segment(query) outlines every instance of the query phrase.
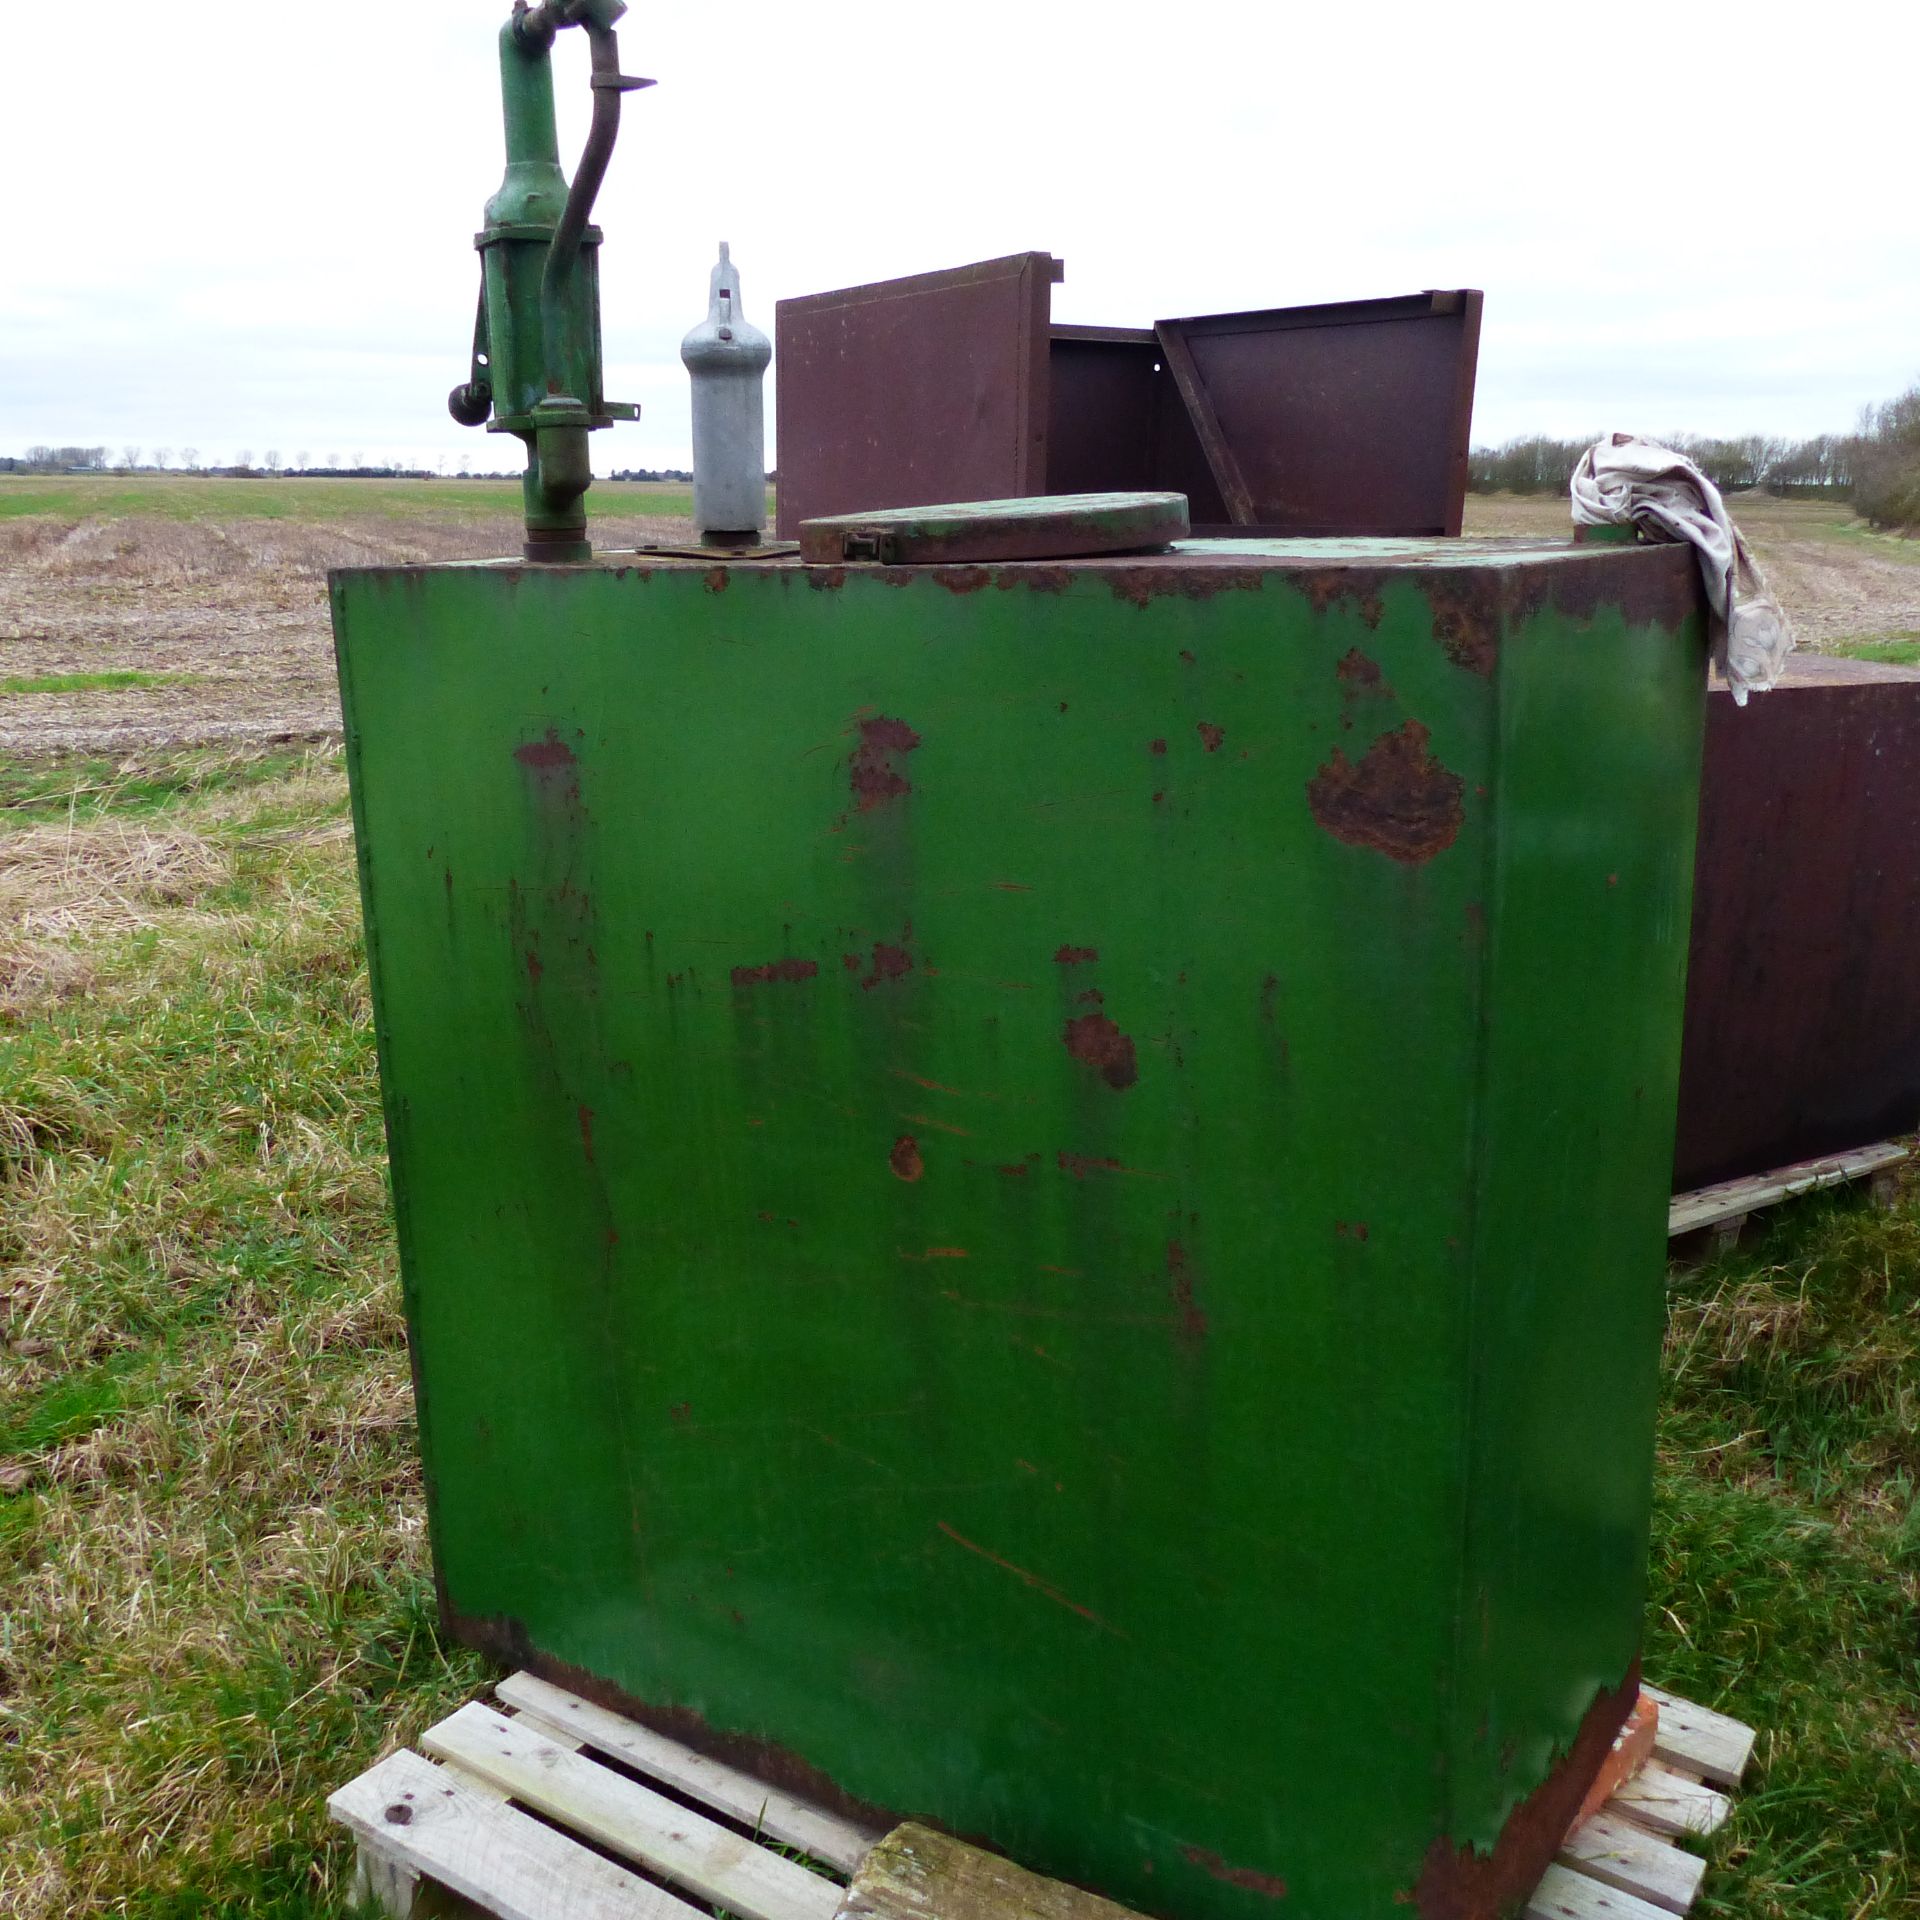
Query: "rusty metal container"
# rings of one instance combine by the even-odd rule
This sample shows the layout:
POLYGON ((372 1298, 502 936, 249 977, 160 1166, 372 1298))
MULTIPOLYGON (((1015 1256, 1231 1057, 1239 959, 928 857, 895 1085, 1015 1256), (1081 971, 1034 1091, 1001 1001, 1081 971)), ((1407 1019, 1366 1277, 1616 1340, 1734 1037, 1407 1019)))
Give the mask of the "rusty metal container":
POLYGON ((335 575, 336 628, 436 1570, 451 1632, 842 1805, 925 1817, 1171 1920, 1493 1920, 1547 1864, 1636 1690, 1704 668, 1697 571, 1677 547, 1245 539, 1128 558, 883 565, 754 560, 398 568, 335 575))
POLYGON ((1051 254, 1025 253, 956 269, 780 302, 777 310, 778 512, 783 539, 815 516, 946 501, 1164 488, 1188 495, 1196 529, 1225 534, 1453 535, 1460 532, 1482 300, 1476 289, 1161 321, 1149 329, 1054 325, 1050 292, 1065 270, 1051 254))
POLYGON ((1777 689, 1738 712, 1724 688, 1709 698, 1674 1186, 1678 1192, 1881 1141, 1920 1128, 1920 670, 1801 654, 1777 689))

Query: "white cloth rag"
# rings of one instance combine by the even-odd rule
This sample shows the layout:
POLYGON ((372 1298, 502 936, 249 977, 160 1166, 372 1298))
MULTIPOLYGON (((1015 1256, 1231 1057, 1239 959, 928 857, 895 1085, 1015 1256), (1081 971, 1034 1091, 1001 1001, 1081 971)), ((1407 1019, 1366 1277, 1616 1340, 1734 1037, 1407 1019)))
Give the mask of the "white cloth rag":
POLYGON ((1744 707, 1750 692, 1771 690, 1795 644, 1788 621, 1726 508, 1718 489, 1689 458, 1671 449, 1630 435, 1617 434, 1587 450, 1571 478, 1572 515, 1577 524, 1632 524, 1657 539, 1690 542, 1695 548, 1711 609, 1714 658, 1738 705, 1744 707))

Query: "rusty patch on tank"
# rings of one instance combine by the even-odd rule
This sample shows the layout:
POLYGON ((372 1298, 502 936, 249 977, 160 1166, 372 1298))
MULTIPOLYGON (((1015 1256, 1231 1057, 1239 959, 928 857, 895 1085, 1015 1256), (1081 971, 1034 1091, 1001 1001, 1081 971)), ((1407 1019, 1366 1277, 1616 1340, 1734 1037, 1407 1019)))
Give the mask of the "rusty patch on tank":
POLYGON ((884 982, 897 980, 912 970, 915 964, 911 954, 903 947, 877 942, 872 948, 870 973, 861 983, 863 990, 871 990, 884 982))
POLYGON ((588 1105, 580 1104, 577 1108, 577 1121, 586 1162, 590 1165, 596 1164, 593 1125, 596 1111, 588 1105))
POLYGON ((1482 677, 1490 677, 1496 664, 1503 622, 1499 583, 1487 572, 1434 573, 1419 582, 1429 602, 1433 632, 1444 653, 1455 665, 1482 677))
POLYGON ((895 1141, 889 1155, 889 1166, 896 1177, 908 1183, 919 1181, 924 1172, 924 1161, 915 1138, 910 1135, 901 1135, 895 1141))
POLYGON ((940 585, 955 594, 964 595, 978 592, 992 583, 993 576, 987 568, 976 566, 943 566, 932 569, 932 578, 940 585))
POLYGON ((542 740, 524 744, 515 750, 514 758, 522 765, 543 773, 577 765, 577 757, 571 747, 560 739, 556 729, 550 728, 542 740))
POLYGON ((1107 575, 1110 588, 1116 597, 1143 609, 1158 598, 1184 598, 1200 602, 1230 591, 1260 591, 1264 580, 1260 570, 1222 566, 1191 565, 1178 567, 1127 567, 1114 570, 1107 575))
POLYGON ((903 720, 886 716, 875 716, 859 721, 861 743, 852 756, 849 779, 858 812, 867 812, 910 794, 913 787, 897 760, 921 746, 921 736, 903 720))
POLYGON ((1378 663, 1354 647, 1338 661, 1335 668, 1336 676, 1345 688, 1357 692, 1384 692, 1390 694, 1392 690, 1384 681, 1383 672, 1378 663))
POLYGON ((704 584, 707 591, 713 594, 724 593, 729 588, 731 577, 729 572, 724 566, 715 566, 707 571, 704 577, 704 584))
POLYGON ((1094 962, 1099 959, 1098 950, 1088 947, 1078 947, 1062 945, 1053 956, 1056 963, 1063 966, 1070 966, 1094 962))
POLYGON ((778 983, 798 983, 814 978, 819 970, 817 961, 793 958, 785 958, 755 966, 743 966, 732 968, 730 977, 733 985, 739 987, 778 983))
POLYGON ((1338 747, 1305 787, 1313 817, 1326 831, 1346 844, 1368 848, 1408 865, 1423 863, 1452 846, 1463 826, 1465 781, 1428 753, 1429 729, 1411 719, 1397 729, 1379 736, 1356 764, 1338 747))
POLYGON ((837 591, 844 587, 847 576, 846 568, 840 566, 822 567, 808 566, 803 569, 810 588, 815 591, 837 591))
POLYGON ((1003 567, 995 578, 996 587, 1003 592, 1023 587, 1034 592, 1053 595, 1065 592, 1071 584, 1073 575, 1068 568, 1056 566, 1003 567))
POLYGON ((1451 1845, 1444 1835, 1433 1840, 1410 1900, 1423 1920, 1498 1920, 1532 1892, 1564 1842, 1585 1795, 1640 1693, 1639 1662, 1635 1659, 1620 1687, 1598 1693, 1567 1751, 1538 1786, 1509 1813, 1492 1851, 1483 1854, 1469 1844, 1451 1845))
POLYGON ((1138 1080, 1135 1042, 1104 1013, 1092 1012, 1068 1019, 1064 1031, 1065 1046, 1072 1056, 1098 1071, 1107 1085, 1117 1091, 1131 1087, 1138 1080))
POLYGON ((1248 1868, 1231 1866, 1218 1854, 1196 1846, 1182 1847, 1182 1858, 1223 1883, 1254 1892, 1273 1900, 1285 1899, 1289 1885, 1283 1878, 1248 1868))
POLYGON ((1193 1341, 1204 1340, 1208 1330, 1208 1317, 1196 1300, 1193 1274, 1188 1253, 1180 1241, 1171 1241, 1167 1245, 1166 1262, 1170 1291, 1177 1311, 1179 1330, 1183 1338, 1193 1341))
POLYGON ((1385 612, 1381 595, 1385 579, 1378 570, 1365 568, 1323 568, 1290 576, 1290 583, 1305 595, 1316 614, 1323 616, 1336 606, 1351 605, 1369 629, 1377 628, 1385 612))
POLYGON ((1225 740, 1225 730, 1218 725, 1202 721, 1197 723, 1196 730, 1207 753, 1217 752, 1225 740))

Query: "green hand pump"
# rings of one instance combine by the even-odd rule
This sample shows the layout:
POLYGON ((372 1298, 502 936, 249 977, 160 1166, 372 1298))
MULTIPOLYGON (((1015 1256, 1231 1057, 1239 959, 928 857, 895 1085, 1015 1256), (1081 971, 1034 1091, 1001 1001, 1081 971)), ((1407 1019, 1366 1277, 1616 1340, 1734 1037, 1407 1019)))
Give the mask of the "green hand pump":
POLYGON ((622 94, 654 83, 620 74, 614 25, 627 10, 624 0, 518 0, 499 37, 508 166, 504 183, 487 205, 485 230, 475 238, 483 263, 470 378, 449 395, 449 411, 460 424, 519 436, 529 449, 524 481, 527 560, 576 564, 591 559, 584 499, 592 478, 587 433, 640 415, 638 407, 604 400, 597 252, 603 234, 588 222, 617 138, 622 94), (561 28, 583 26, 589 42, 594 101, 590 135, 571 189, 559 163, 550 50, 561 28))

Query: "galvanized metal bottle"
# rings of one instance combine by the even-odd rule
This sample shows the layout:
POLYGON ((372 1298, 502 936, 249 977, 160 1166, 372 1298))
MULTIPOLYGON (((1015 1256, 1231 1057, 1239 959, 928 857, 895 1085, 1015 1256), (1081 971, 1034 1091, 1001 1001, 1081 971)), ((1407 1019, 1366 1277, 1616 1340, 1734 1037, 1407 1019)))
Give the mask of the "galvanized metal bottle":
POLYGON ((741 316, 739 278, 724 241, 711 276, 709 315, 685 337, 680 354, 691 376, 695 520, 704 545, 737 546, 757 544, 764 527, 766 499, 763 382, 773 354, 770 340, 741 316))

